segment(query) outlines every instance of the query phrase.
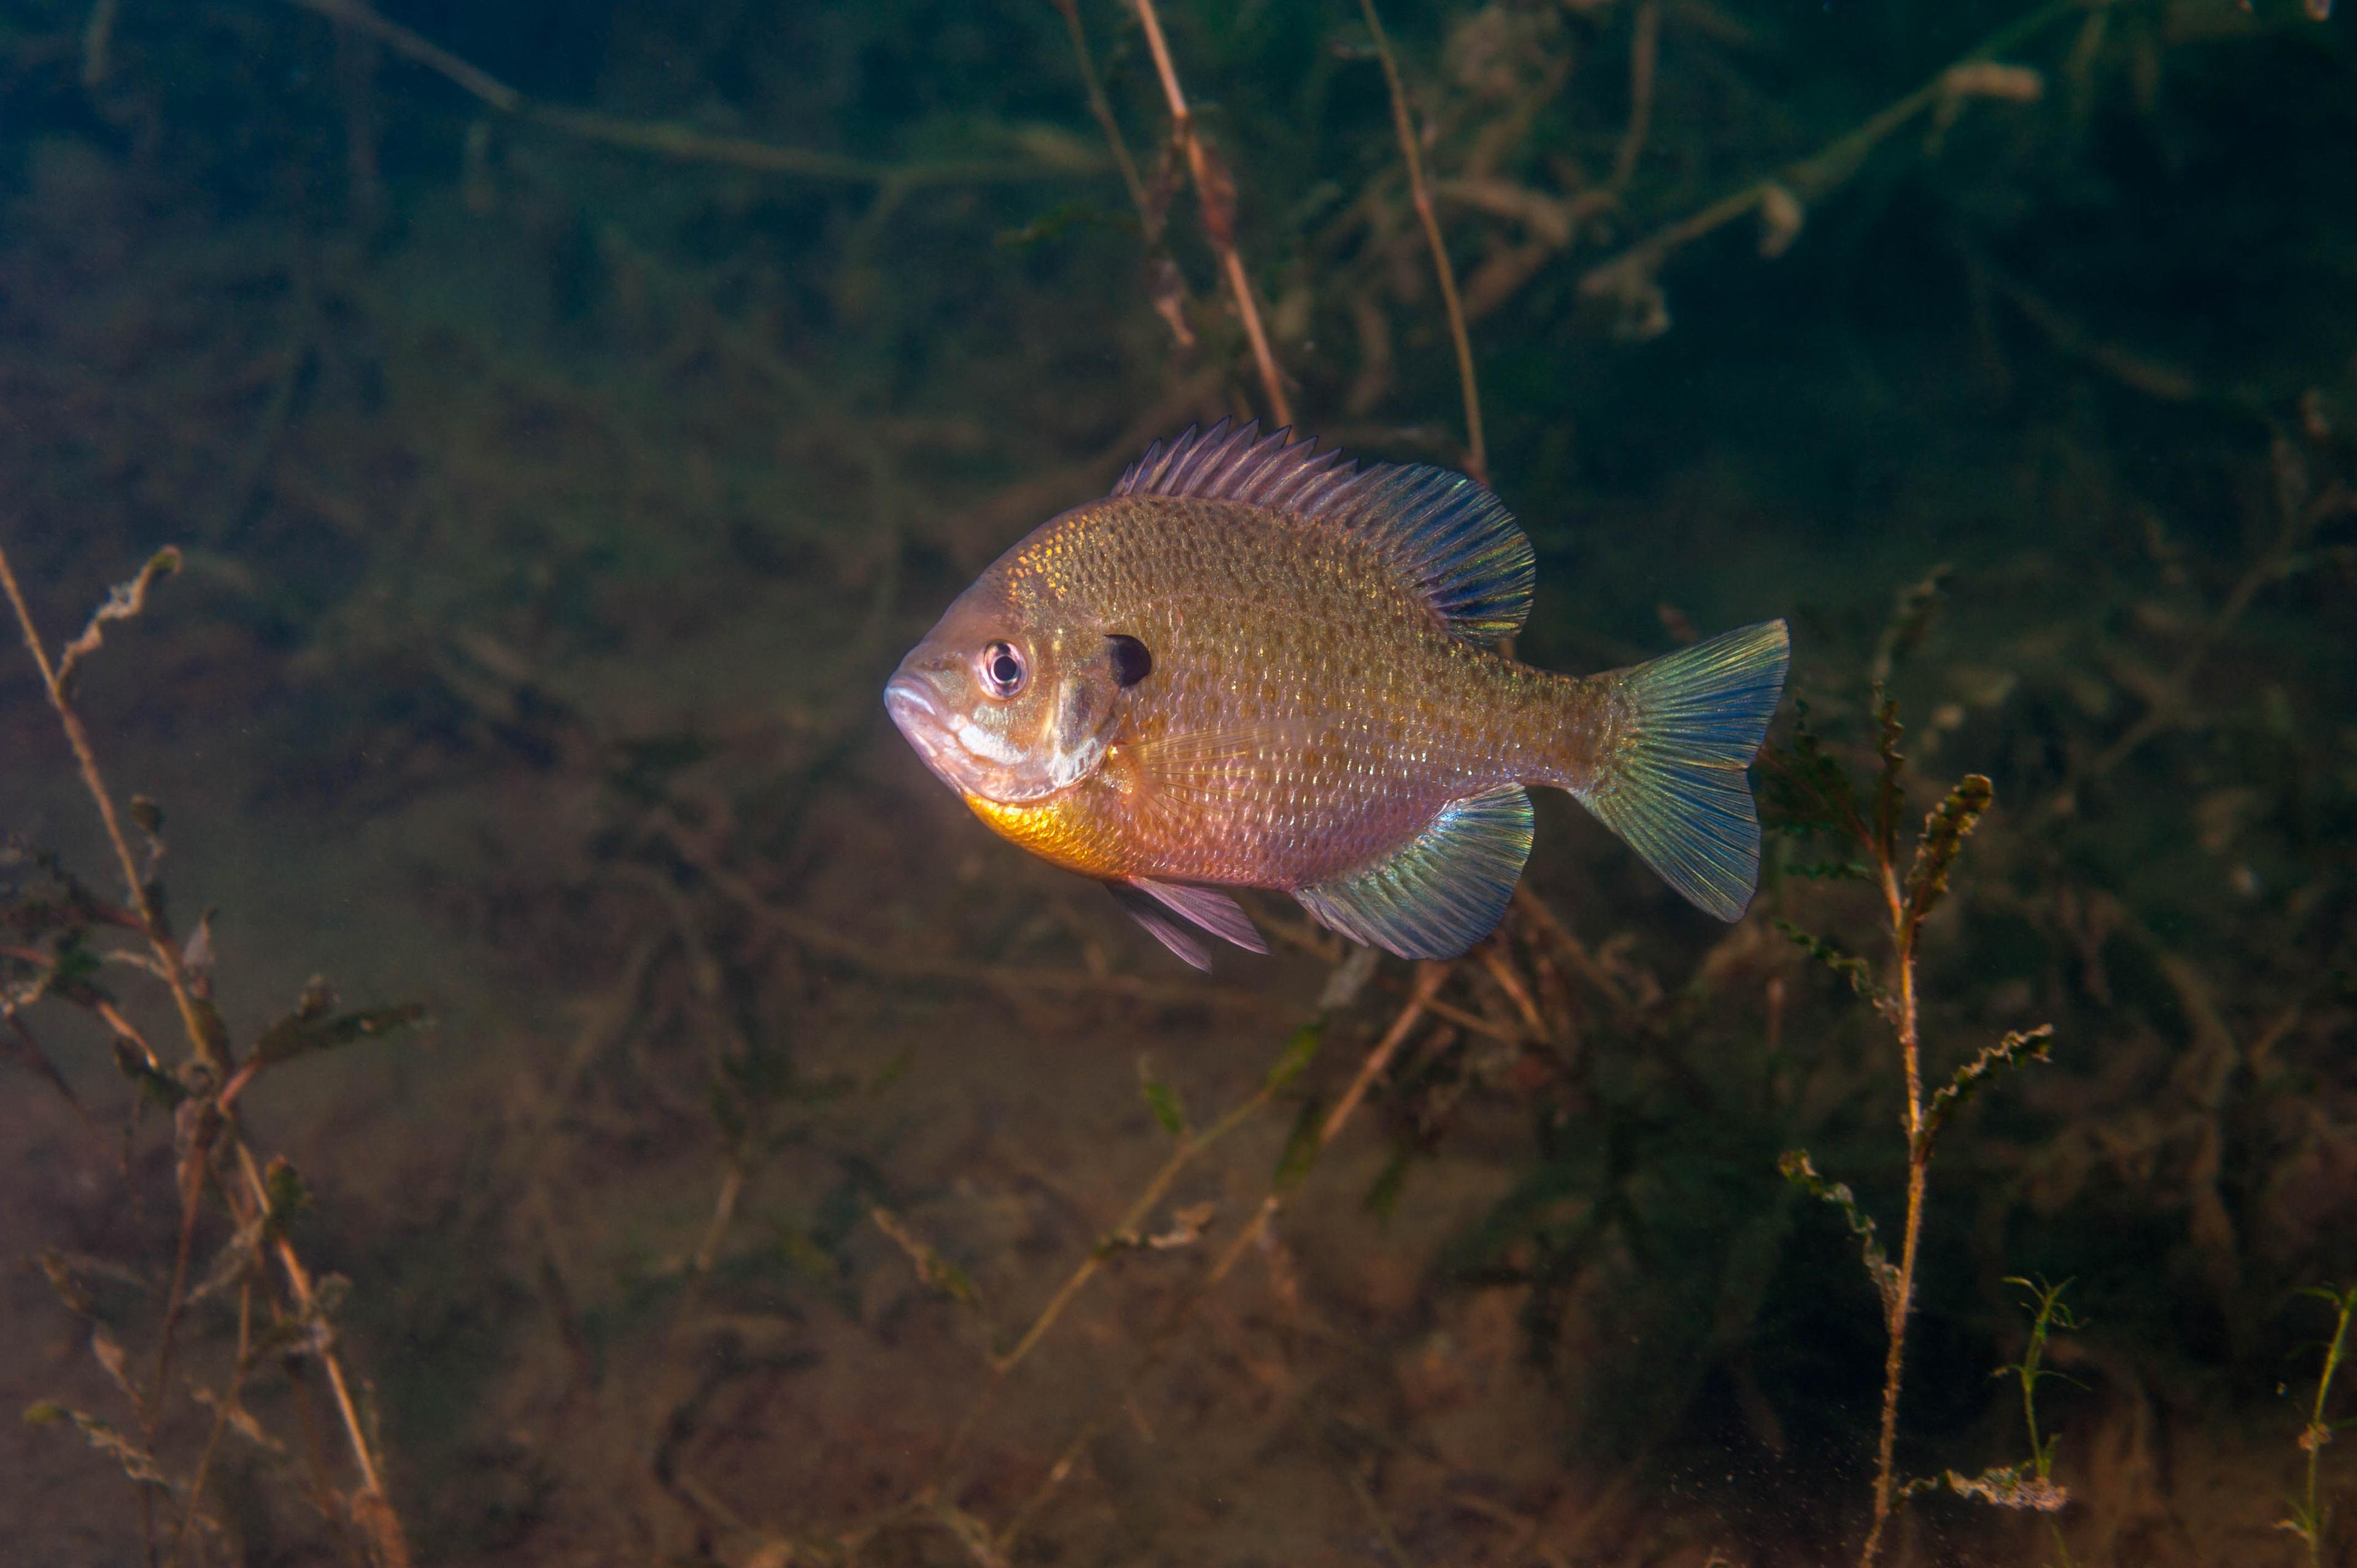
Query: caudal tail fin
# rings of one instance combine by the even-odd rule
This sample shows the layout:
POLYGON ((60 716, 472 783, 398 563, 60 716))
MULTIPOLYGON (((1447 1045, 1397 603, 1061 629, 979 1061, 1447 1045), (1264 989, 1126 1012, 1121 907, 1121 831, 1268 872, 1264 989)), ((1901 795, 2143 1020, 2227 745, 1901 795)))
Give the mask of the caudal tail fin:
POLYGON ((1613 683, 1618 721, 1590 786, 1577 792, 1587 809, 1631 846, 1672 886, 1702 909, 1726 921, 1741 918, 1756 888, 1761 835, 1746 772, 1781 697, 1791 647, 1787 627, 1781 619, 1726 633, 1652 661, 1598 679, 1613 683))

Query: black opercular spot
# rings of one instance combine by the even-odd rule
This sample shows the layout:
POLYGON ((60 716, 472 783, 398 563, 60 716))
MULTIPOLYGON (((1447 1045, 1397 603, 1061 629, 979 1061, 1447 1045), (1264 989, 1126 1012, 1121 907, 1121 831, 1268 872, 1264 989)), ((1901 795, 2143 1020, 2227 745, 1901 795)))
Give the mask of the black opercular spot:
POLYGON ((1134 686, 1146 678, 1152 671, 1153 664, 1151 653, 1145 644, 1135 638, 1121 634, 1111 634, 1109 638, 1113 667, 1118 684, 1125 688, 1134 686))

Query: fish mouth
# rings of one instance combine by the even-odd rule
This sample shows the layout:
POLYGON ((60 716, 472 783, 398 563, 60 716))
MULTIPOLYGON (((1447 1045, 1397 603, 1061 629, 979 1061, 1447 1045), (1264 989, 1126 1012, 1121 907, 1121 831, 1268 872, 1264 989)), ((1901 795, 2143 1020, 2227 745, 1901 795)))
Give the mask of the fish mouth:
POLYGON ((943 717, 927 684, 920 677, 899 672, 888 682, 884 695, 885 707, 895 725, 912 744, 921 746, 920 733, 939 734, 944 726, 943 717))
POLYGON ((953 789, 963 792, 979 783, 981 764, 958 739, 958 716, 926 675, 903 670, 888 682, 883 699, 889 717, 927 768, 953 789))
POLYGON ((883 698, 889 718, 928 768, 954 788, 960 782, 947 764, 954 748, 952 719, 944 710, 931 686, 922 676, 904 671, 895 675, 887 685, 883 698))

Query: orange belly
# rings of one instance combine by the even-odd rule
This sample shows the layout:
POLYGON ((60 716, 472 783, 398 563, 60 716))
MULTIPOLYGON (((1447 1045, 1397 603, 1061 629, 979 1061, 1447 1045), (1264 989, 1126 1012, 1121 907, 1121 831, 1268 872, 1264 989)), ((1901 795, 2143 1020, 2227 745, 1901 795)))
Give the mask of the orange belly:
POLYGON ((1117 877, 1131 870, 1117 832, 1105 814, 1089 810, 1091 802, 1083 798, 1093 786, 1086 782, 1048 800, 1001 804, 967 792, 963 798, 974 813, 1003 837, 1057 865, 1097 878, 1117 877))

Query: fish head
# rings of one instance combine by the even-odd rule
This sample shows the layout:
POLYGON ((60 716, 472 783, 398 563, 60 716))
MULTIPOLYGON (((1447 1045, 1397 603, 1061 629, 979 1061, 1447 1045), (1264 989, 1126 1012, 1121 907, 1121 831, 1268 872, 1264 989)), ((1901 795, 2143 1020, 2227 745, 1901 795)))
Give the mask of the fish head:
POLYGON ((885 703, 892 720, 930 768, 961 795, 1003 805, 1039 800, 1072 787, 1099 768, 1124 714, 1120 643, 1067 606, 1017 578, 992 573, 960 596, 928 636, 909 652, 886 687, 885 703))

